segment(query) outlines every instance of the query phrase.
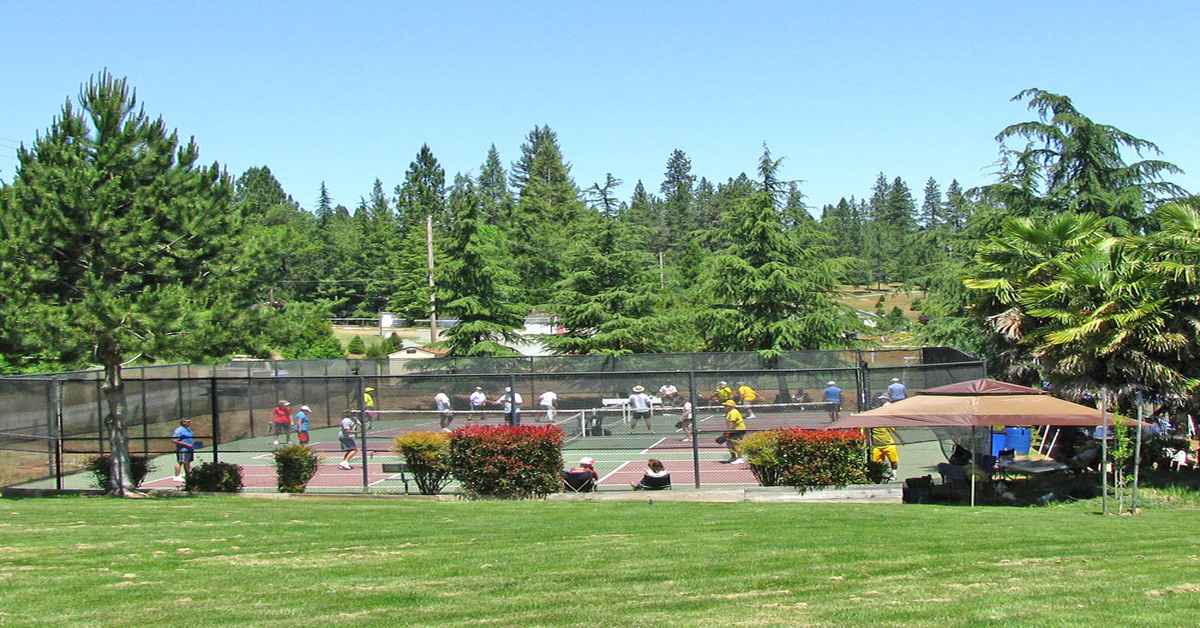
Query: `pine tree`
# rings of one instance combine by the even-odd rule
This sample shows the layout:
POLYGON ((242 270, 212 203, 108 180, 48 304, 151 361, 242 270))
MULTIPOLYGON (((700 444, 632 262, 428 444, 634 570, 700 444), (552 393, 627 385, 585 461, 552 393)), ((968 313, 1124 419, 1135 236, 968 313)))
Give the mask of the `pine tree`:
POLYGON ((587 190, 588 204, 603 217, 609 219, 617 219, 621 205, 615 194, 615 190, 623 184, 622 180, 615 178, 611 173, 607 173, 603 184, 595 183, 587 190))
POLYGON ((969 216, 968 203, 959 183, 954 178, 947 189, 944 213, 940 221, 955 231, 960 231, 965 228, 969 216))
POLYGON ((567 259, 567 273, 556 285, 550 308, 560 319, 567 332, 548 339, 549 345, 556 353, 619 355, 635 352, 664 351, 669 338, 660 319, 656 318, 658 279, 652 271, 654 260, 614 221, 607 221, 594 241, 582 239, 574 245, 567 259))
MULTIPOLYGON (((412 320, 425 319, 430 316, 430 304, 428 280, 428 267, 426 229, 425 224, 412 224, 405 229, 402 240, 392 253, 388 265, 390 272, 394 274, 393 289, 388 304, 389 309, 399 316, 412 320)), ((435 271, 446 261, 439 248, 440 240, 435 233, 435 271)))
POLYGON ((320 185, 319 198, 318 196, 316 215, 322 225, 326 224, 333 214, 332 201, 324 180, 320 185))
MULTIPOLYGON (((554 151, 561 155, 561 151, 556 134, 547 124, 543 126, 535 126, 527 135, 527 139, 521 146, 521 157, 512 165, 510 175, 510 183, 517 197, 522 195, 528 182, 537 155, 547 145, 552 146, 554 151)), ((562 163, 565 178, 570 178, 570 164, 562 163)))
POLYGON ((885 276, 892 281, 906 281, 915 276, 915 261, 912 235, 915 230, 915 201, 906 183, 901 178, 896 177, 889 188, 888 196, 884 208, 884 213, 877 222, 884 228, 882 242, 887 261, 884 267, 885 276))
POLYGON ((423 144, 406 172, 404 183, 396 188, 396 208, 402 222, 407 226, 425 221, 426 216, 433 216, 436 225, 444 227, 447 221, 445 181, 445 172, 427 144, 423 144))
POLYGON ((675 149, 668 158, 663 181, 659 189, 663 197, 663 206, 661 218, 663 223, 659 228, 665 240, 666 248, 676 248, 696 227, 696 220, 693 207, 693 189, 695 178, 691 173, 691 162, 682 150, 675 149))
POLYGON ((944 212, 941 189, 936 180, 930 177, 925 184, 924 195, 919 222, 922 228, 927 229, 932 229, 940 226, 940 218, 944 212))
POLYGON ((447 246, 448 259, 438 274, 438 296, 440 313, 460 321, 446 331, 444 343, 453 356, 482 356, 511 355, 513 351, 500 343, 518 340, 515 330, 523 326, 526 309, 517 299, 519 276, 513 271, 502 233, 486 220, 477 190, 469 183, 455 191, 451 201, 453 226, 447 246))
POLYGON ((485 161, 481 167, 478 182, 478 186, 484 213, 492 224, 507 226, 511 218, 513 199, 508 187, 507 176, 496 147, 493 143, 489 148, 485 161))
POLYGON ((815 221, 804 202, 805 195, 801 192, 798 181, 788 182, 786 199, 783 209, 783 217, 785 226, 789 228, 794 228, 804 224, 813 225, 815 221))
POLYGON ((715 225, 719 219, 719 213, 716 201, 716 188, 707 178, 701 177, 695 188, 695 198, 693 203, 698 227, 704 229, 710 228, 715 225))
POLYGON ((701 275, 702 291, 711 300, 699 313, 700 328, 708 349, 718 351, 757 350, 764 358, 773 359, 783 351, 833 346, 839 342, 845 318, 842 308, 833 301, 837 274, 831 260, 827 244, 811 226, 789 231, 784 226, 770 194, 764 188, 743 200, 725 216, 722 229, 741 234, 737 242, 707 261, 701 275))
POLYGON ((31 148, 18 150, 18 164, 9 193, 0 196, 0 312, 4 315, 0 338, 18 332, 29 351, 16 356, 52 352, 65 362, 96 361, 104 367, 105 422, 112 454, 112 492, 123 495, 132 490, 126 422, 127 405, 121 365, 136 357, 147 360, 176 357, 186 335, 205 329, 204 319, 232 320, 249 307, 247 287, 237 276, 232 262, 242 224, 232 182, 218 165, 199 166, 199 150, 193 139, 182 144, 161 118, 152 119, 142 110, 126 80, 102 71, 81 88, 77 106, 69 100, 45 132, 38 135, 31 148))

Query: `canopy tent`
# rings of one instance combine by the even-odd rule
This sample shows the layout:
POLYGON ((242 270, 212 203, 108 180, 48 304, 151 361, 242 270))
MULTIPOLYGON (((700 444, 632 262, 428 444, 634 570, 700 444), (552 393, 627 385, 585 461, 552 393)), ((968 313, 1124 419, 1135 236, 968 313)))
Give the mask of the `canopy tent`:
POLYGON ((1099 410, 1053 397, 1040 390, 988 379, 978 379, 925 390, 912 397, 871 410, 846 416, 833 423, 830 428, 910 427, 966 427, 1002 425, 1097 426, 1106 422, 1099 410))

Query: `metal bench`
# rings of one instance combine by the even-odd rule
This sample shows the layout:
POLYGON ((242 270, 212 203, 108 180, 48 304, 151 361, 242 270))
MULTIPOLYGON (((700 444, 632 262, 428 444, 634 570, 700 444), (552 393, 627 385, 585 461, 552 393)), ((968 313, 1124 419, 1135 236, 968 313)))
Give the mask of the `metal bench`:
POLYGON ((405 463, 382 463, 382 471, 387 474, 398 475, 404 486, 404 493, 409 494, 409 481, 407 476, 410 471, 409 466, 405 463))

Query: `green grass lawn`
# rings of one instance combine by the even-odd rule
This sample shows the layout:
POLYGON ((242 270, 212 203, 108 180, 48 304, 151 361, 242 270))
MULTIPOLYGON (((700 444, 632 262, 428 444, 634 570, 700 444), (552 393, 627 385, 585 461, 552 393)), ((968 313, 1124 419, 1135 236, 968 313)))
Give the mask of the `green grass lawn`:
POLYGON ((205 497, 132 500, 67 497, 0 501, 0 624, 109 625, 285 624, 324 625, 475 624, 526 625, 928 625, 1193 625, 1200 608, 1200 510, 1151 510, 1136 518, 1098 517, 1089 504, 1025 509, 841 504, 728 504, 604 502, 437 502, 371 499, 273 500, 205 497))

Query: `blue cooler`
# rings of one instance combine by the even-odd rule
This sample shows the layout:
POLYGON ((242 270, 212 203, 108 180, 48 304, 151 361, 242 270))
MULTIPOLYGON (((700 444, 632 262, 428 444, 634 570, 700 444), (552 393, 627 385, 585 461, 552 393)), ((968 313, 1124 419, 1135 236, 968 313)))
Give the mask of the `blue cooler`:
POLYGON ((1016 454, 1028 454, 1031 447, 1031 428, 1009 427, 1005 431, 1005 436, 1008 448, 1014 449, 1016 454))
POLYGON ((1011 448, 1007 441, 1007 432, 991 432, 991 455, 998 458, 1000 450, 1011 448))

